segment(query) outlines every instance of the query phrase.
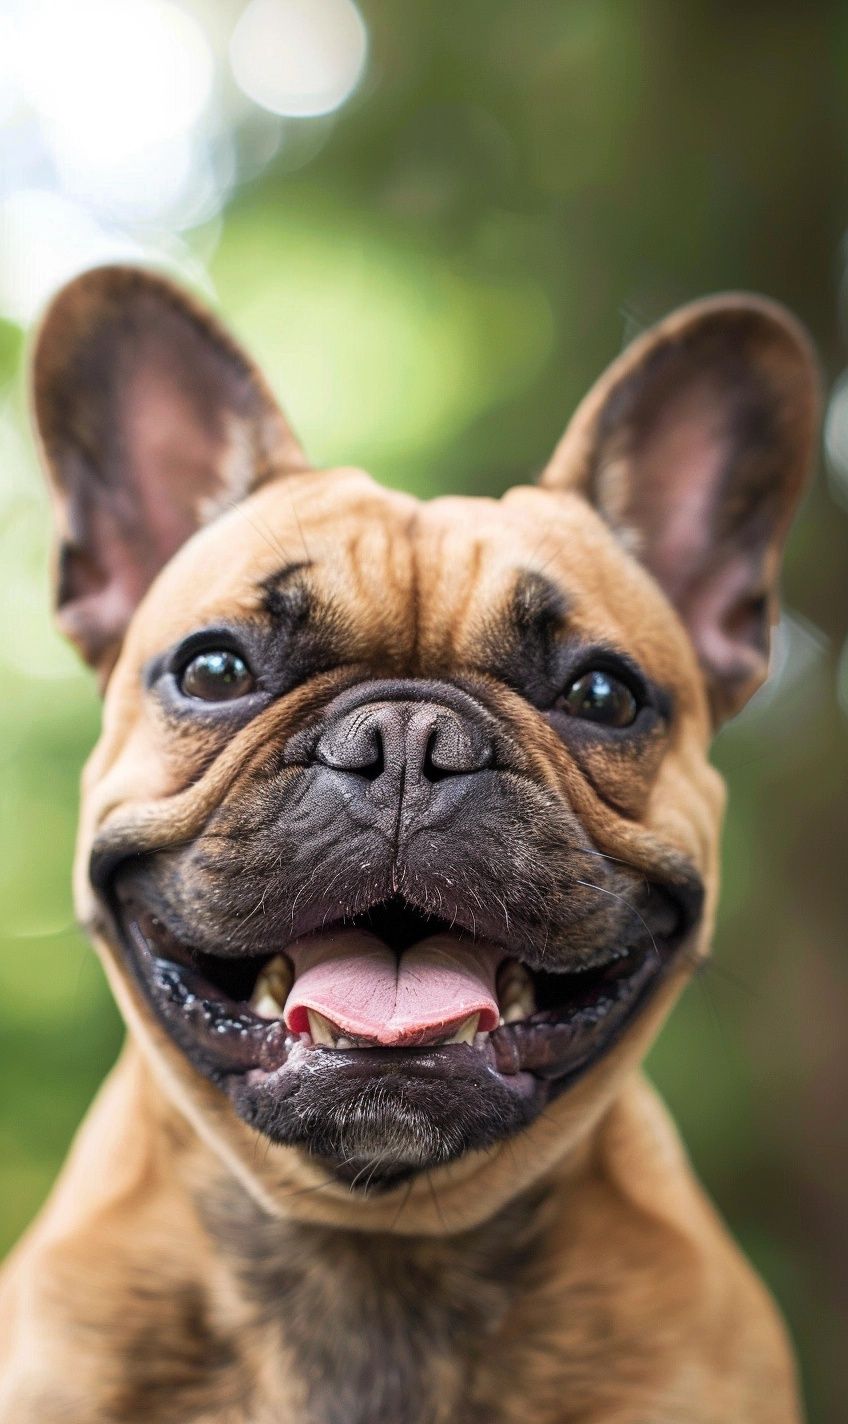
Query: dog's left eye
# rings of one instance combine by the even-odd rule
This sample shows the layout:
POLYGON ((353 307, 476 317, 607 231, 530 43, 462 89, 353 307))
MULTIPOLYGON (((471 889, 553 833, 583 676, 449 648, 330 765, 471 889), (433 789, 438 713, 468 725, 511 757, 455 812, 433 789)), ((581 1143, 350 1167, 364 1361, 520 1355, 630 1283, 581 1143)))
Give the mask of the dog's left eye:
POLYGON ((629 686, 610 672, 602 669, 592 669, 580 675, 568 688, 561 698, 558 705, 570 715, 610 727, 621 728, 629 726, 634 722, 639 711, 639 702, 629 686))
POLYGON ((255 685, 253 676, 243 658, 232 650, 224 649, 210 649, 196 655, 184 668, 179 678, 180 690, 189 697, 212 702, 230 701, 243 696, 252 691, 255 685))

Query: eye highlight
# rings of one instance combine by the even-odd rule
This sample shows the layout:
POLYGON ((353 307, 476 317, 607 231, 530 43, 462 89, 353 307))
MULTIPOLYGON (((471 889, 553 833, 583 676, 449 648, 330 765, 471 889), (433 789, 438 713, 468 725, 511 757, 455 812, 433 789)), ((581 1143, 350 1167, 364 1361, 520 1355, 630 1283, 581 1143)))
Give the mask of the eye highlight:
POLYGON ((583 673, 573 681, 558 701, 557 706, 570 715, 605 726, 615 728, 626 728, 635 721, 640 709, 640 704, 630 687, 624 681, 605 669, 596 667, 583 673))
POLYGON ((255 688, 255 680, 245 660, 237 653, 230 649, 218 648, 203 651, 194 656, 185 666, 178 678, 179 689, 185 696, 208 702, 220 702, 231 701, 244 696, 255 688))

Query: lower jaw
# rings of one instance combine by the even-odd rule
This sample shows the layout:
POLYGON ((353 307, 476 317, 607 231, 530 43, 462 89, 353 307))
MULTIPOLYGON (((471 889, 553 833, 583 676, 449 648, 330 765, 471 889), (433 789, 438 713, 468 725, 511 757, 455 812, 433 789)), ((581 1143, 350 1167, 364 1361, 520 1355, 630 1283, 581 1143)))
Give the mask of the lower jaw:
POLYGON ((413 1048, 327 1048, 313 1043, 308 1035, 290 1035, 281 1020, 263 1021, 246 1007, 210 993, 210 987, 192 968, 156 957, 136 922, 123 923, 127 955, 146 1000, 192 1065, 226 1093, 242 1120, 274 1142, 299 1148, 319 1160, 334 1177, 358 1187, 389 1188, 414 1173, 430 1169, 517 1134, 606 1054, 640 1013, 676 956, 671 952, 636 955, 631 971, 566 1009, 547 1009, 478 1037, 473 1044, 444 1044, 413 1048))
POLYGON ((488 1055, 472 1045, 458 1044, 422 1049, 378 1049, 332 1050, 296 1045, 286 1063, 271 1074, 257 1070, 227 1077, 222 1085, 240 1117, 258 1132, 280 1145, 300 1149, 331 1177, 353 1189, 386 1191, 420 1173, 431 1171, 476 1151, 486 1151, 530 1125, 550 1100, 553 1086, 525 1071, 505 1076, 489 1065, 488 1055))

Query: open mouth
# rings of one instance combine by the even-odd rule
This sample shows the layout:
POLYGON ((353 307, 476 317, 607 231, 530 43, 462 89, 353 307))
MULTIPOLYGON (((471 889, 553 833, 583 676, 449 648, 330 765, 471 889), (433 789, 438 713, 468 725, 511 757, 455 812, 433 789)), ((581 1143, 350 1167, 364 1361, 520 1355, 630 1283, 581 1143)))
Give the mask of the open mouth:
POLYGON ((510 954, 508 946, 480 939, 395 897, 359 914, 250 958, 195 952, 144 906, 129 880, 117 890, 117 907, 132 967, 144 991, 180 1046, 209 1076, 225 1085, 235 1074, 261 1081, 310 1056, 347 1063, 428 1061, 449 1066, 451 1056, 473 1054, 478 1065, 503 1080, 543 1080, 553 1087, 571 1082, 611 1046, 666 971, 683 936, 685 918, 676 899, 658 886, 650 892, 633 941, 610 949, 585 968, 538 969, 510 954))

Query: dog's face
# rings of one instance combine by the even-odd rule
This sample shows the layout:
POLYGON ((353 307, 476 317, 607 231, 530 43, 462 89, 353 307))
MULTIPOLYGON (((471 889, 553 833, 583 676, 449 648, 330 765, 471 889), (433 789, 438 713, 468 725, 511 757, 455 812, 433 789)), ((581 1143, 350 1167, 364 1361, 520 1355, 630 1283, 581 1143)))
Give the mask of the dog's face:
POLYGON ((517 487, 501 500, 443 498, 428 504, 380 488, 359 471, 313 472, 259 376, 225 334, 169 285, 149 274, 107 268, 78 279, 55 300, 35 350, 35 410, 58 507, 60 619, 107 684, 103 736, 86 773, 77 894, 131 1028, 198 1129, 267 1195, 291 1180, 290 1164, 310 1157, 321 1178, 388 1188, 462 1159, 456 1174, 491 1174, 490 1197, 517 1189, 546 1163, 561 1137, 580 1133, 610 1100, 708 945, 722 789, 705 756, 712 727, 744 701, 764 674, 780 547, 809 462, 816 421, 816 380, 805 339, 781 310, 753 299, 723 298, 683 310, 630 349, 583 404, 537 487, 517 487), (520 1133, 525 1142, 495 1186, 497 1146, 520 1133))

